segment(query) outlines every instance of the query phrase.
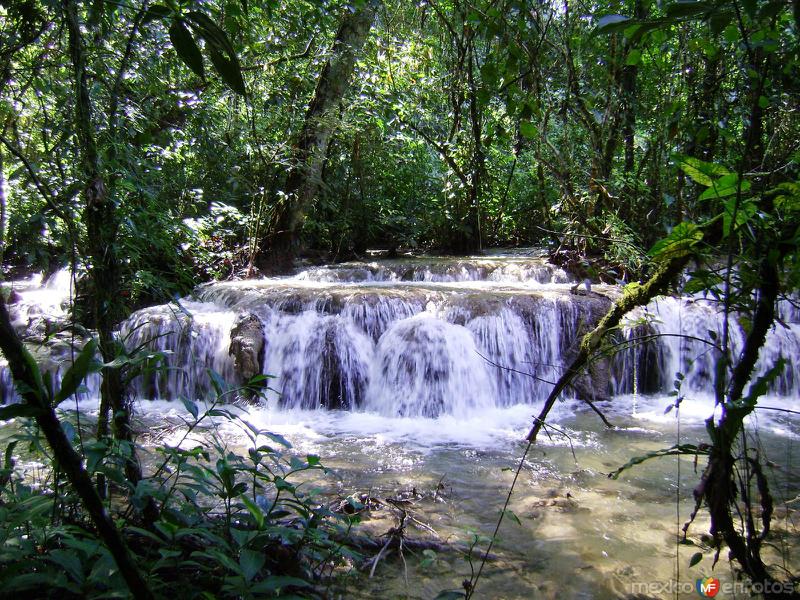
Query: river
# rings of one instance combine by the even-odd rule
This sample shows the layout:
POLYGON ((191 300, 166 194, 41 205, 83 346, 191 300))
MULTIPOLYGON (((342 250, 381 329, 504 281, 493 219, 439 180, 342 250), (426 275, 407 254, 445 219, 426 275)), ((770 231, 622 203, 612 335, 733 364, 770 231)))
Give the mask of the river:
MULTIPOLYGON (((262 371, 273 376, 260 404, 238 406, 243 418, 260 428, 284 435, 299 454, 318 454, 331 472, 312 481, 330 497, 361 493, 381 500, 403 498, 417 523, 408 525, 409 537, 468 545, 473 535, 491 536, 525 445, 522 441, 550 387, 568 361, 581 334, 597 320, 621 291, 615 286, 578 286, 564 273, 533 251, 463 259, 417 258, 307 268, 294 277, 206 284, 178 303, 146 309, 132 315, 120 331, 131 346, 150 340, 150 348, 165 352, 169 369, 134 381, 134 410, 144 446, 177 442, 183 433, 180 417, 187 414, 179 397, 208 401, 211 390, 205 369, 212 368, 233 384, 242 377, 229 350, 231 328, 245 316, 257 316, 264 344, 259 355, 262 371)), ((713 570, 714 553, 703 541, 708 524, 702 512, 688 532, 694 545, 680 544, 681 529, 693 509, 692 492, 703 466, 688 458, 657 458, 626 471, 616 480, 606 476, 633 457, 677 444, 706 442, 704 420, 716 414, 710 387, 716 355, 709 346, 723 331, 719 307, 711 299, 663 298, 631 315, 616 342, 647 336, 648 341, 599 362, 549 417, 553 428, 528 453, 490 561, 486 565, 475 598, 697 598, 696 580, 714 575, 732 596, 735 578, 724 555, 713 570), (592 399, 615 427, 608 430, 585 402, 592 399), (671 410, 677 371, 681 404, 671 410), (700 550, 705 557, 690 569, 689 559, 700 550)), ((799 470, 795 466, 800 420, 793 414, 764 409, 748 421, 748 440, 775 466, 769 471, 776 508, 771 560, 797 571, 799 470)), ((347 597, 432 598, 442 589, 457 589, 472 571, 468 559, 457 552, 407 553, 403 562, 395 553, 348 589, 347 597)), ((761 405, 800 411, 800 314, 789 301, 780 303, 782 322, 771 332, 757 369, 764 373, 780 355, 792 360, 761 405)), ((21 331, 41 328, 42 313, 60 311, 54 290, 64 290, 64 278, 47 288, 33 282, 21 287, 16 313, 21 331)), ((381 534, 396 524, 399 512, 384 501, 364 517, 364 529, 381 534)), ((233 448, 244 449, 247 437, 227 422, 196 431, 194 444, 217 428, 233 448)), ((82 410, 91 413, 96 403, 96 378, 78 400, 82 410)), ((732 348, 742 347, 742 329, 732 318, 732 348)), ((0 372, 4 401, 14 401, 6 372, 0 372)))

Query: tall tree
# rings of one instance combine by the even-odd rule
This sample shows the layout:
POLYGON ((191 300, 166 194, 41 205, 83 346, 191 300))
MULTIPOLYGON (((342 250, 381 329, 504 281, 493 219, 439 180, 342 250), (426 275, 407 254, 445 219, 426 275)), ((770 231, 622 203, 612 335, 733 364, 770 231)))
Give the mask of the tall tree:
MULTIPOLYGON (((93 109, 88 80, 86 50, 82 34, 76 0, 64 0, 62 6, 69 38, 69 49, 74 78, 74 123, 84 184, 84 220, 87 231, 86 253, 90 260, 92 314, 98 333, 100 350, 105 363, 111 363, 116 355, 114 331, 121 318, 119 262, 116 252, 116 246, 119 220, 113 200, 109 196, 108 184, 102 169, 93 120, 93 109)), ((108 412, 113 410, 113 426, 115 435, 118 439, 130 441, 131 437, 128 410, 124 400, 124 389, 119 368, 107 366, 103 370, 100 413, 98 420, 98 435, 108 435, 108 412)), ((133 460, 129 468, 129 478, 138 482, 138 467, 133 460)))
POLYGON ((349 89, 357 59, 372 26, 379 4, 379 0, 367 0, 346 13, 340 24, 328 59, 321 72, 293 153, 293 164, 284 187, 275 229, 262 246, 260 264, 264 270, 272 272, 285 272, 291 269, 300 246, 299 231, 304 215, 319 191, 329 143, 337 122, 337 113, 340 104, 349 89))

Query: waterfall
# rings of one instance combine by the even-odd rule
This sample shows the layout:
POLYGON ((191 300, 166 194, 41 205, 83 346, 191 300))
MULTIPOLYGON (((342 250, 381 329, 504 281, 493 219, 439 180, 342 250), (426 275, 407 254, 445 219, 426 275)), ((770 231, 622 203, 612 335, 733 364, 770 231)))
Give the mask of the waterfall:
MULTIPOLYGON (((142 349, 163 365, 140 373, 131 381, 130 396, 143 399, 209 398, 214 392, 206 372, 210 368, 234 386, 244 381, 231 352, 231 330, 240 316, 253 315, 262 326, 261 372, 271 376, 262 393, 270 404, 292 409, 330 408, 405 417, 469 416, 491 408, 540 403, 576 353, 580 337, 598 322, 620 290, 613 286, 595 286, 590 294, 574 294, 566 273, 537 256, 492 256, 479 258, 390 260, 309 268, 292 277, 204 284, 178 303, 136 311, 121 327, 118 335, 129 350, 142 349)), ((682 392, 711 392, 723 326, 720 305, 704 298, 660 298, 632 312, 615 339, 622 349, 609 360, 600 360, 565 395, 601 400, 633 392, 664 394, 672 390, 678 372, 682 392)), ((57 313, 68 296, 69 277, 61 274, 57 283, 28 282, 14 311, 19 325, 35 343, 42 314, 57 313)), ((770 333, 757 366, 762 375, 780 358, 800 357, 800 311, 794 302, 780 301, 778 321, 770 333)), ((790 359, 770 393, 797 397, 800 386, 800 361, 790 359)), ((745 323, 732 314, 729 323, 729 346, 735 358, 743 347, 745 323)), ((48 365, 56 384, 69 361, 68 346, 63 346, 48 365)), ((15 399, 7 369, 0 367, 0 392, 4 403, 15 399)), ((97 394, 97 377, 88 383, 88 394, 97 394)))
MULTIPOLYGON (((623 329, 623 339, 633 342, 646 338, 645 344, 635 346, 617 357, 613 389, 615 394, 630 393, 634 389, 633 375, 636 371, 632 362, 637 361, 640 387, 646 392, 666 392, 672 390, 677 376, 681 383, 681 392, 709 392, 713 389, 714 372, 721 353, 716 349, 722 344, 724 320, 722 304, 702 298, 678 298, 669 297, 653 300, 647 307, 635 309, 628 316, 628 326, 623 329)), ((787 361, 782 372, 771 387, 771 392, 783 396, 796 396, 800 390, 800 366, 797 359, 800 355, 800 313, 790 301, 783 300, 778 307, 779 318, 769 332, 755 369, 756 377, 763 375, 773 367, 782 356, 787 361)), ((730 354, 736 361, 745 343, 745 330, 737 315, 732 314, 728 321, 730 354)))

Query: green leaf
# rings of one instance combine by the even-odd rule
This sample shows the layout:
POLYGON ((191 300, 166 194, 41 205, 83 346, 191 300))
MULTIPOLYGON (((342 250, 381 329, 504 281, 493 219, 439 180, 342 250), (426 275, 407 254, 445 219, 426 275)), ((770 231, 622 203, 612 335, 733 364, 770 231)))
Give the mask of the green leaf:
POLYGON ((226 34, 208 15, 198 11, 189 11, 186 16, 196 25, 197 32, 210 44, 215 47, 221 52, 235 57, 235 51, 226 34))
POLYGON ((196 31, 206 42, 206 47, 209 57, 217 72, 233 91, 239 94, 246 95, 246 90, 239 62, 234 48, 225 32, 210 18, 204 13, 197 11, 191 11, 187 13, 187 18, 191 20, 196 31))
POLYGON ((692 556, 690 560, 689 565, 690 568, 694 566, 699 563, 702 559, 703 557, 703 553, 701 552, 697 552, 692 556))
POLYGON ((209 49, 209 57, 217 72, 233 91, 241 95, 246 95, 246 90, 241 71, 238 61, 226 57, 215 49, 210 47, 209 49))
POLYGON ((717 9, 710 14, 709 21, 709 27, 714 35, 718 35, 724 31, 726 27, 730 24, 734 17, 734 12, 729 10, 721 10, 717 9))
POLYGON ((528 139, 533 139, 538 135, 538 131, 536 127, 533 123, 529 121, 524 120, 520 122, 520 134, 524 137, 528 139))
POLYGON ((680 0, 667 6, 665 10, 668 17, 672 18, 685 17, 692 17, 704 14, 710 11, 713 7, 709 3, 700 1, 688 0, 680 0))
POLYGON ((713 163, 709 163, 693 157, 676 154, 672 156, 677 166, 687 174, 691 179, 700 184, 707 187, 712 186, 714 178, 732 174, 724 167, 713 163))
POLYGON ((47 559, 59 566, 77 583, 82 583, 84 579, 84 573, 81 560, 74 551, 69 551, 56 549, 51 551, 47 555, 47 559))
POLYGON ((665 238, 659 241, 648 251, 648 255, 657 260, 669 260, 683 256, 690 252, 695 245, 703 238, 703 234, 699 227, 693 223, 689 222, 682 222, 675 226, 670 234, 665 238))
POLYGON ((768 193, 776 195, 774 199, 774 204, 777 209, 790 212, 800 211, 800 182, 787 182, 778 185, 768 193))
POLYGON ((757 206, 752 200, 744 200, 739 203, 738 210, 736 206, 736 198, 733 197, 724 202, 723 223, 723 232, 725 236, 730 235, 732 228, 731 226, 735 217, 736 229, 747 223, 757 212, 757 206))
POLYGON ((288 449, 292 448, 292 444, 285 438, 282 435, 266 431, 262 431, 261 433, 281 445, 288 449))
POLYGON ((243 575, 248 582, 252 580, 259 572, 263 567, 267 558, 264 553, 246 549, 242 549, 240 552, 239 562, 243 575))
POLYGON ((299 578, 287 576, 271 576, 251 586, 249 591, 252 593, 263 593, 274 592, 289 587, 294 587, 307 588, 312 587, 310 583, 299 578))
POLYGON ((32 418, 36 416, 40 413, 39 409, 31 405, 24 403, 17 404, 13 404, 5 406, 0 406, 0 420, 8 420, 20 417, 27 417, 32 418))
POLYGON ((254 518, 256 522, 259 529, 263 528, 265 518, 264 514, 260 508, 252 501, 246 496, 241 496, 240 499, 247 509, 251 514, 254 518))
POLYGON ((629 66, 634 66, 638 65, 641 61, 642 51, 638 49, 632 49, 628 54, 626 59, 625 64, 629 66))
POLYGON ((613 15, 605 15, 598 20, 595 30, 596 33, 612 33, 624 30, 625 28, 630 26, 632 22, 631 17, 615 14, 613 15))
POLYGON ((703 200, 727 197, 736 194, 740 187, 742 192, 748 192, 751 186, 750 182, 746 180, 742 181, 740 186, 738 175, 734 173, 730 173, 712 182, 709 188, 702 193, 698 199, 703 200))
MULTIPOLYGON (((219 373, 212 369, 208 368, 206 372, 216 395, 218 396, 222 396, 226 387, 226 383, 219 373)), ((211 416, 216 416, 226 411, 219 410, 215 410, 208 413, 211 416)))
POLYGON ((60 389, 55 397, 54 402, 56 406, 74 394, 80 385, 89 373, 95 372, 99 371, 102 365, 94 359, 97 349, 97 342, 93 339, 87 343, 63 377, 60 389))
POLYGON ((173 45, 178 55, 185 64, 196 74, 200 77, 204 79, 204 69, 202 57, 200 50, 191 33, 181 20, 176 20, 169 29, 169 35, 173 45))
POLYGON ((171 15, 172 11, 166 6, 157 4, 153 4, 146 12, 141 24, 145 25, 156 20, 161 20, 171 15))
POLYGON ((13 452, 19 441, 20 440, 14 440, 8 444, 4 454, 4 460, 3 467, 5 470, 9 470, 13 468, 14 464, 13 459, 13 452))
MULTIPOLYGON (((17 575, 3 581, 3 593, 9 595, 13 592, 32 592, 34 589, 37 593, 43 590, 53 588, 53 577, 52 573, 46 572, 28 573, 17 575)), ((36 594, 26 594, 26 597, 34 597, 36 594)))
POLYGON ((198 418, 199 411, 198 407, 196 403, 190 400, 185 398, 181 398, 182 402, 189 413, 196 419, 198 418))

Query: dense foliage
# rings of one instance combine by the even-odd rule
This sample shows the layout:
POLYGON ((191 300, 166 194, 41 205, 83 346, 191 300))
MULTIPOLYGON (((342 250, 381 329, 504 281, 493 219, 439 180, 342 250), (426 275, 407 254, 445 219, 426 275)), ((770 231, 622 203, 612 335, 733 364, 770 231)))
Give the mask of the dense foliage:
MULTIPOLYGON (((382 3, 335 121, 319 181, 319 194, 301 223, 304 246, 335 259, 362 254, 367 247, 402 247, 468 251, 499 244, 554 243, 601 256, 618 269, 610 277, 640 272, 644 258, 630 247, 647 248, 683 218, 709 217, 715 209, 681 167, 694 158, 736 170, 749 121, 759 120, 744 172, 761 188, 796 179, 798 48, 793 14, 780 3, 709 4, 701 2, 662 7, 638 0, 626 10, 623 6, 473 2, 382 3), (612 13, 621 11, 646 23, 638 26, 612 13)), ((266 255, 286 201, 286 184, 306 112, 345 7, 343 3, 281 2, 249 3, 204 4, 202 9, 223 27, 241 64, 241 90, 215 73, 207 53, 214 49, 191 19, 192 5, 139 7, 98 4, 83 14, 95 133, 109 193, 118 209, 120 251, 124 253, 123 288, 135 303, 167 298, 201 278, 232 276, 260 252, 266 255), (187 47, 175 35, 188 31, 187 47)), ((77 200, 82 188, 65 33, 56 11, 32 1, 7 4, 4 32, 2 157, 8 187, 6 265, 53 271, 83 236, 77 200)))
MULTIPOLYGON (((332 585, 339 568, 360 557, 341 543, 356 518, 331 512, 315 496, 314 489, 297 477, 306 471, 323 470, 318 456, 293 456, 289 442, 279 435, 255 429, 229 409, 220 406, 233 391, 218 388, 218 401, 202 407, 186 400, 187 422, 176 445, 162 447, 150 458, 154 467, 134 488, 123 468, 132 453, 129 443, 94 438, 66 417, 63 425, 73 445, 85 456, 88 473, 106 478, 110 485, 109 505, 139 568, 146 574, 150 591, 158 597, 191 598, 236 597, 290 597, 299 590, 304 597, 321 597, 325 585, 332 585), (217 432, 222 426, 238 426, 249 442, 244 456, 232 451, 217 432), (204 446, 192 445, 190 436, 201 428, 210 432, 204 446), (140 511, 148 515, 143 523, 140 511)), ((2 597, 92 598, 127 597, 125 584, 110 552, 91 532, 91 522, 79 498, 65 483, 63 473, 56 469, 25 481, 14 468, 13 453, 22 449, 25 457, 50 462, 55 460, 34 426, 9 437, 0 478, 0 588, 2 597), (59 493, 41 493, 48 488, 59 493)))
MULTIPOLYGON (((315 457, 288 459, 253 436, 249 457, 232 456, 225 448, 165 451, 164 468, 144 474, 135 456, 114 329, 130 310, 184 293, 201 280, 288 270, 298 253, 334 261, 362 255, 371 247, 469 253, 498 245, 541 244, 579 277, 630 283, 618 305, 580 347, 586 361, 627 310, 664 290, 688 267, 684 290, 715 296, 726 315, 736 312, 746 328, 746 345, 735 357, 727 335, 711 344, 718 357, 715 390, 721 417, 708 423, 709 449, 688 451, 709 458, 695 497, 710 513, 717 549, 725 542, 746 576, 761 582, 771 579, 758 551, 769 529, 768 494, 758 458, 737 445, 745 419, 782 363, 750 387, 755 360, 776 315, 776 301, 797 295, 799 271, 800 4, 771 0, 730 0, 532 3, 514 0, 332 1, 231 0, 147 2, 0 0, 0 267, 3 275, 57 268, 68 262, 87 273, 78 286, 79 319, 97 331, 103 383, 96 443, 59 425, 47 387, 28 353, 1 319, 3 349, 26 402, 2 415, 35 417, 55 456, 50 489, 71 486, 64 494, 40 495, 14 479, 9 452, 0 479, 3 541, 16 540, 4 591, 29 590, 47 579, 53 594, 102 594, 122 587, 105 579, 112 556, 132 593, 144 597, 181 582, 230 596, 304 587, 348 557, 333 540, 333 517, 296 491, 285 473, 319 467, 315 457), (90 478, 118 485, 124 497, 122 536, 104 511, 90 478), (750 517, 742 528, 731 517, 741 499, 750 517), (296 572, 267 560, 298 562, 296 572), (218 544, 218 551, 203 550, 204 540, 218 544), (225 506, 209 510, 208 497, 225 506), (739 487, 741 468, 751 477, 739 487), (145 571, 152 591, 141 587, 145 571)), ((212 408, 204 416, 227 416, 212 408)))

